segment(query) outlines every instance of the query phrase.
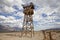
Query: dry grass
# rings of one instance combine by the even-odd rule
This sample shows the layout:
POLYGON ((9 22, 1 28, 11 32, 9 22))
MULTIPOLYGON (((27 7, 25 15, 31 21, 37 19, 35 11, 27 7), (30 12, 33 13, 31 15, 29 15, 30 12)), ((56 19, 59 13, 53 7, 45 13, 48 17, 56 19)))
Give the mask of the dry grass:
MULTIPOLYGON (((19 32, 12 32, 4 33, 0 33, 0 40, 43 40, 44 38, 43 32, 41 31, 37 32, 36 31, 34 35, 31 39, 30 35, 28 36, 26 36, 20 37, 21 33, 19 32)), ((52 38, 54 40, 60 40, 60 32, 55 33, 57 32, 51 32, 52 38)))

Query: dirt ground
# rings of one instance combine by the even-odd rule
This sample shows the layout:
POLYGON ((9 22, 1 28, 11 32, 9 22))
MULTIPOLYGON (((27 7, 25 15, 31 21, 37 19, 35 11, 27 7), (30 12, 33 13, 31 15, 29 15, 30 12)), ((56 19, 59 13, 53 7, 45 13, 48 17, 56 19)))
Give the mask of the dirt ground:
MULTIPOLYGON (((4 33, 0 33, 0 40, 43 40, 44 38, 43 32, 41 31, 37 32, 35 32, 33 37, 31 37, 29 36, 31 35, 27 36, 20 37, 21 33, 19 32, 12 32, 4 33)), ((55 33, 57 32, 51 32, 52 38, 54 40, 60 40, 60 32, 55 33)))

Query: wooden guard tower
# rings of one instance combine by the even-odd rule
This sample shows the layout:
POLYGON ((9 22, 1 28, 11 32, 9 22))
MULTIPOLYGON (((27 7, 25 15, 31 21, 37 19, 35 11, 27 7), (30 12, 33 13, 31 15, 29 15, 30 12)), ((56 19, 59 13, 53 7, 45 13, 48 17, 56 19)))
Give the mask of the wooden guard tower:
POLYGON ((33 22, 33 16, 32 16, 34 13, 33 8, 34 10, 34 6, 32 2, 31 1, 30 5, 23 5, 24 12, 23 10, 24 15, 23 26, 22 30, 23 28, 23 30, 21 34, 21 36, 25 35, 26 37, 28 33, 31 37, 32 37, 34 33, 34 29, 33 22))

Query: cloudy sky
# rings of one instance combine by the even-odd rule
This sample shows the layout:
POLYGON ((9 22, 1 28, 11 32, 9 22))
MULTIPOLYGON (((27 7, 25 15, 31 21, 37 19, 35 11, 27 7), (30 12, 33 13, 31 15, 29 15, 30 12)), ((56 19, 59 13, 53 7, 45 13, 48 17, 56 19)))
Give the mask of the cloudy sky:
POLYGON ((60 17, 59 19, 60 15, 60 0, 0 0, 0 24, 5 25, 9 25, 11 27, 22 27, 23 20, 24 16, 23 11, 22 4, 26 4, 30 2, 33 2, 35 7, 34 12, 33 18, 34 22, 32 23, 34 23, 34 27, 35 29, 33 30, 42 30, 54 28, 60 28, 60 17))

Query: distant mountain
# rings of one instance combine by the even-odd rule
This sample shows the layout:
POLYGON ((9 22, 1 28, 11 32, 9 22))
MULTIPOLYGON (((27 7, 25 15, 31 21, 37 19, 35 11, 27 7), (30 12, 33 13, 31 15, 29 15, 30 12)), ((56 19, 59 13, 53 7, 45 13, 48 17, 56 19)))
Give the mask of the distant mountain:
POLYGON ((1 25, 0 26, 0 31, 8 31, 5 26, 1 25))
POLYGON ((22 31, 22 28, 17 27, 13 27, 14 30, 17 31, 22 31))
POLYGON ((51 28, 49 29, 45 29, 48 30, 60 30, 60 28, 51 28))
POLYGON ((18 27, 12 27, 0 25, 0 32, 3 31, 21 31, 22 29, 18 27))
POLYGON ((52 29, 47 29, 50 30, 60 30, 60 28, 50 28, 52 29))

